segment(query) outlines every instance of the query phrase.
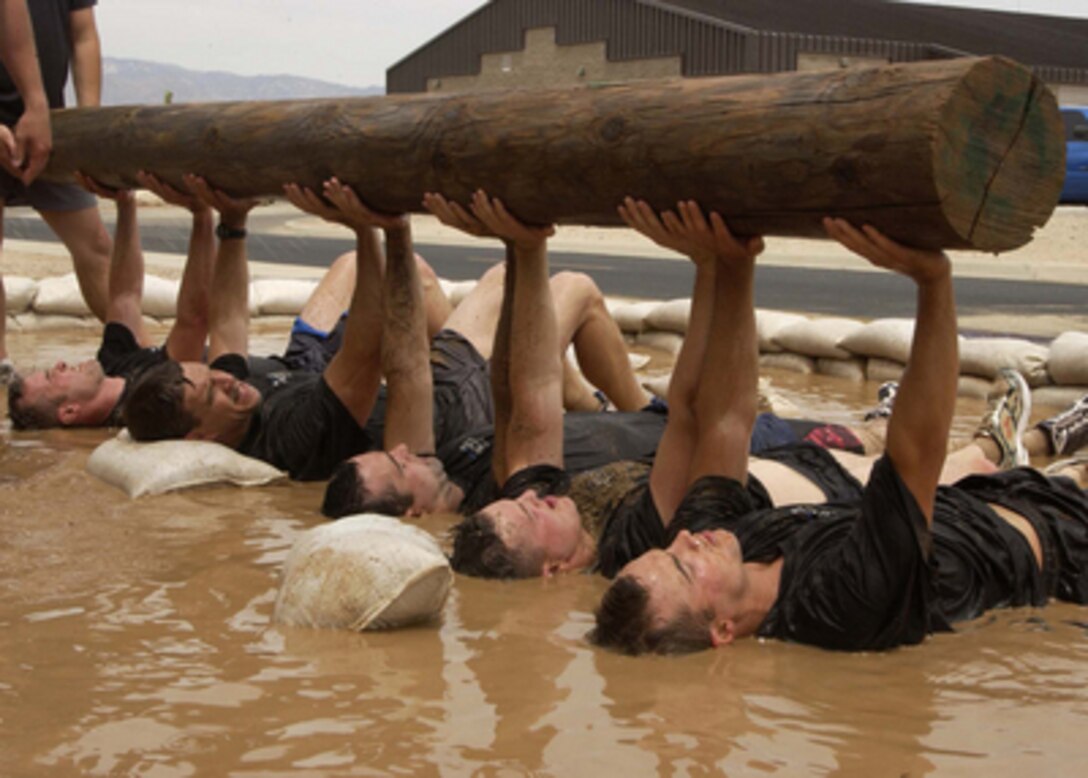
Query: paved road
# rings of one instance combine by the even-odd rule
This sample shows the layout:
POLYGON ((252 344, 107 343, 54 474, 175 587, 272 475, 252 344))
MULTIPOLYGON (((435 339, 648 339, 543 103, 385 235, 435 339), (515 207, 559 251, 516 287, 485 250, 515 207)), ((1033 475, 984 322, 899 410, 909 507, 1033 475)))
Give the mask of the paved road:
MULTIPOLYGON (((761 265, 757 272, 757 305, 767 308, 860 318, 914 315, 914 295, 911 283, 892 274, 761 265)), ((957 280, 957 301, 960 315, 1009 315, 1009 331, 1016 331, 1011 322, 1019 315, 1083 316, 1088 304, 1088 287, 1053 283, 966 278, 957 280)), ((686 263, 660 259, 555 252, 550 255, 553 269, 581 270, 591 275, 607 295, 654 299, 689 298, 693 273, 686 263)), ((286 236, 261 233, 262 223, 251 218, 250 258, 259 261, 325 266, 340 253, 353 247, 352 240, 311 236, 286 236)), ((441 277, 456 280, 478 278, 485 268, 503 258, 500 248, 453 246, 419 243, 416 247, 441 277)), ((188 233, 177 224, 145 224, 140 229, 146 251, 186 253, 188 233)), ((11 239, 56 240, 39 218, 7 215, 6 233, 11 239)))

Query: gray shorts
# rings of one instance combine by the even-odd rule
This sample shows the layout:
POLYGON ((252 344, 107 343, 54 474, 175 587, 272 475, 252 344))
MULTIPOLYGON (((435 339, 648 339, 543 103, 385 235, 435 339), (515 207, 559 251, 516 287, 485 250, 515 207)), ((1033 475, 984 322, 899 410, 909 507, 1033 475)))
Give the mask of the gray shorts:
POLYGON ((0 200, 7 206, 28 205, 40 212, 73 212, 97 206, 97 197, 76 184, 47 182, 42 180, 36 180, 28 187, 5 171, 0 170, 0 200))

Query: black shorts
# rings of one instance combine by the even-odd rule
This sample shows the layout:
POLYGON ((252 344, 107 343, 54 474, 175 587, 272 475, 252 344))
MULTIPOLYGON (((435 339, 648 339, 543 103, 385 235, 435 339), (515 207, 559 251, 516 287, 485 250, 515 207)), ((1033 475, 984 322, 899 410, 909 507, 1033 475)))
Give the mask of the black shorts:
POLYGON ((434 387, 434 426, 436 447, 494 423, 494 413, 488 364, 471 343, 456 331, 443 329, 432 340, 430 358, 434 387))
POLYGON ((28 205, 40 212, 74 212, 96 207, 97 201, 96 197, 79 186, 72 184, 50 182, 39 179, 26 186, 23 182, 0 169, 0 201, 9 206, 28 205))
POLYGON ((750 448, 751 454, 762 455, 763 451, 784 446, 807 442, 829 449, 838 449, 860 454, 864 454, 864 445, 849 428, 839 425, 799 419, 782 418, 770 413, 762 413, 757 416, 752 433, 750 448))
POLYGON ((1088 495, 1070 479, 1063 477, 1049 478, 1030 468, 1015 468, 1008 471, 982 476, 970 476, 956 483, 955 487, 984 502, 999 505, 1023 516, 1032 526, 1039 538, 1043 554, 1043 580, 1046 593, 1061 600, 1083 604, 1088 603, 1088 495))
POLYGON ((843 468, 825 448, 809 443, 762 451, 758 456, 763 459, 774 461, 786 466, 812 481, 824 494, 827 502, 842 502, 859 499, 863 489, 861 483, 843 468))
POLYGON ((282 356, 278 355, 263 357, 250 356, 248 361, 251 375, 265 375, 286 370, 289 371, 321 374, 342 346, 346 317, 341 317, 332 332, 326 332, 313 327, 300 318, 296 318, 291 330, 288 344, 282 356))

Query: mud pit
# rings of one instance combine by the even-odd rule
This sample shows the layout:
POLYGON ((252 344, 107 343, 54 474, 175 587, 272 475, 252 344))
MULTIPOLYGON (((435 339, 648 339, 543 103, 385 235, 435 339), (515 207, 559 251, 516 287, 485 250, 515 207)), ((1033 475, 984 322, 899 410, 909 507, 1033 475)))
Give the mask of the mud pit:
MULTIPOLYGON (((624 658, 593 649, 582 639, 605 582, 586 574, 502 584, 458 578, 439 624, 389 633, 352 634, 278 628, 270 622, 282 562, 296 534, 319 521, 320 484, 291 484, 255 489, 212 488, 134 501, 83 473, 86 457, 107 432, 0 434, 0 773, 7 775, 418 775, 768 774, 1072 774, 1080 771, 1088 712, 1088 612, 1068 605, 1000 612, 918 646, 883 654, 842 655, 793 645, 747 640, 729 649, 682 658, 624 658)), ((769 372, 772 387, 801 410, 837 421, 856 421, 877 387, 824 378, 769 372)), ((21 365, 94 352, 94 332, 11 336, 12 353, 21 365)), ((961 400, 955 432, 966 437, 983 407, 978 400, 961 400)), ((421 525, 442 538, 449 518, 429 516, 421 525)), ((268 334, 253 350, 277 349, 277 338, 268 334)))

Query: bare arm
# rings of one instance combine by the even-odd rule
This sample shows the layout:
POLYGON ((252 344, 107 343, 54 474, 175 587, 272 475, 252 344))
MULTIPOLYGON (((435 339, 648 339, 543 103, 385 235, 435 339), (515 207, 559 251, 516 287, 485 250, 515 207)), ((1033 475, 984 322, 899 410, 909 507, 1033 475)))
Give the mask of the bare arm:
POLYGON ((0 0, 0 57, 23 101, 25 109, 15 127, 15 152, 9 165, 5 163, 9 170, 27 184, 33 181, 45 166, 52 148, 52 140, 48 101, 44 91, 30 18, 25 0, 0 0))
POLYGON ((171 358, 181 361, 202 361, 208 333, 210 317, 209 302, 216 250, 214 231, 214 217, 210 207, 193 194, 179 191, 145 171, 141 171, 136 175, 141 184, 168 203, 189 210, 193 216, 187 258, 178 290, 175 321, 167 337, 166 350, 171 358))
POLYGON ((861 231, 842 219, 826 219, 825 226, 829 235, 873 264, 909 276, 917 286, 916 324, 907 368, 902 378, 887 433, 887 454, 895 465, 898 473, 918 503, 928 522, 932 523, 936 489, 947 451, 947 440, 955 408, 959 372, 957 322, 950 261, 943 253, 911 249, 895 243, 867 224, 861 231))
MULTIPOLYGON (((505 242, 508 254, 508 275, 513 269, 513 282, 505 287, 514 294, 512 302, 504 300, 502 315, 509 318, 504 342, 497 342, 495 353, 502 347, 506 351, 509 404, 508 418, 497 417, 495 436, 503 439, 500 450, 503 461, 501 469, 507 476, 529 466, 545 464, 563 467, 563 446, 562 363, 558 343, 558 324, 550 287, 546 245, 547 238, 554 233, 554 227, 534 228, 525 226, 509 213, 500 201, 478 191, 473 197, 472 210, 477 219, 505 242)), ((497 475, 500 471, 499 465, 494 465, 497 475)))
POLYGON ((71 64, 74 89, 79 107, 95 107, 101 104, 102 73, 101 48, 93 7, 73 11, 70 15, 70 23, 72 54, 71 64))
MULTIPOLYGON (((733 262, 724 264, 719 260, 743 257, 750 263, 763 248, 762 240, 755 238, 743 242, 733 239, 718 213, 712 214, 708 223, 695 201, 680 201, 676 212, 668 211, 658 217, 647 203, 627 198, 620 208, 620 215, 630 226, 660 245, 688 256, 696 267, 689 326, 671 378, 668 393, 669 417, 650 476, 650 487, 658 512, 667 525, 697 471, 702 472, 714 458, 710 453, 710 438, 701 436, 703 419, 697 416, 697 409, 705 417, 718 411, 698 403, 700 387, 722 388, 702 373, 709 363, 708 344, 721 330, 738 324, 719 317, 718 305, 729 304, 728 295, 735 280, 733 262), (726 274, 725 282, 718 280, 722 272, 726 274)), ((744 478, 746 460, 729 468, 744 478)), ((731 400, 743 396, 746 388, 738 387, 731 400)), ((722 383, 731 387, 733 379, 727 375, 722 383)), ((743 449, 746 458, 749 443, 745 436, 743 449)), ((742 305, 752 306, 750 302, 740 301, 742 305)))
POLYGON ((115 201, 117 217, 114 235, 113 248, 110 262, 106 321, 122 324, 131 331, 141 346, 146 346, 149 342, 142 316, 142 304, 145 268, 137 221, 137 207, 133 193, 129 190, 108 188, 87 176, 77 172, 76 177, 79 184, 96 196, 115 201))
MULTIPOLYGON (((244 356, 248 353, 249 293, 249 274, 244 239, 229 239, 220 241, 215 261, 209 303, 209 338, 208 361, 213 362, 224 354, 239 354, 244 356)), ((244 229, 249 211, 257 204, 255 199, 234 199, 215 189, 201 177, 186 174, 184 181, 191 193, 210 208, 218 212, 221 224, 233 229, 244 229)))
POLYGON ((356 281, 345 326, 343 345, 326 368, 323 375, 328 385, 360 425, 365 424, 377 398, 381 377, 383 326, 383 294, 384 258, 374 224, 378 217, 361 203, 351 190, 332 178, 323 186, 326 200, 312 191, 293 184, 284 187, 288 199, 301 210, 349 227, 356 233, 356 281))

